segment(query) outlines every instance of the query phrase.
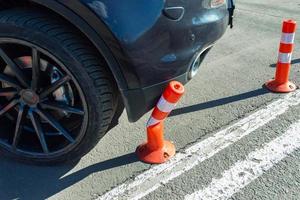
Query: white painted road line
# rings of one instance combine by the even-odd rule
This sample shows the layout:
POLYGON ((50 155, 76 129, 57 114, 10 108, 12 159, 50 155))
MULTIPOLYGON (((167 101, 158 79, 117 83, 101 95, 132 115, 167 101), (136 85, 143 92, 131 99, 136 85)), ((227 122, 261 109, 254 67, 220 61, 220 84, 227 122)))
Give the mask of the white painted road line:
POLYGON ((244 161, 240 161, 233 165, 230 169, 225 171, 220 179, 214 179, 208 187, 185 197, 186 200, 217 200, 227 199, 242 189, 253 181, 261 176, 268 170, 285 158, 290 154, 296 150, 300 148, 300 121, 299 121, 290 127, 286 133, 267 144, 261 149, 255 151, 250 153, 244 161))
POLYGON ((206 139, 192 146, 181 153, 177 153, 175 157, 165 164, 155 166, 134 178, 134 180, 125 182, 98 198, 98 200, 115 199, 139 199, 145 196, 194 167, 205 160, 212 157, 217 153, 259 128, 265 125, 269 122, 287 111, 291 106, 300 105, 300 91, 296 91, 295 93, 286 95, 283 99, 279 99, 236 123, 218 132, 213 136, 206 139))

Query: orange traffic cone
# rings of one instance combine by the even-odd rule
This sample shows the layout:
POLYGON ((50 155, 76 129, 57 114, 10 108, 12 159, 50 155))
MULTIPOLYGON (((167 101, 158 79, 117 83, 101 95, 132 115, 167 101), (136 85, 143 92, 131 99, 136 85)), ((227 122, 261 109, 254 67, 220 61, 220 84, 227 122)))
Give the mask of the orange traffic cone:
POLYGON ((180 99, 184 93, 184 87, 181 83, 176 81, 170 82, 156 106, 147 124, 147 142, 141 145, 137 148, 136 152, 140 160, 146 163, 155 164, 159 164, 165 162, 175 155, 176 150, 174 145, 169 141, 164 140, 164 121, 175 107, 177 103, 180 99))
POLYGON ((265 85, 268 89, 274 92, 282 93, 286 93, 291 92, 296 90, 296 85, 293 83, 289 81, 289 76, 291 64, 291 60, 292 54, 294 47, 294 40, 296 29, 296 22, 292 20, 286 20, 283 22, 282 35, 280 45, 279 53, 276 72, 275 79, 273 80, 268 81, 265 85))

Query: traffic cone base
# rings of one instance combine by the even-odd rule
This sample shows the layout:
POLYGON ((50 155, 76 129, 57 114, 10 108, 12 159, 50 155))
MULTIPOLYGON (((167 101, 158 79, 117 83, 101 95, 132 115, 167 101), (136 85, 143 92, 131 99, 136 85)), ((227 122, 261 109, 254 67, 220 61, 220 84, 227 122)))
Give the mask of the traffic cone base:
POLYGON ((147 143, 145 143, 141 145, 136 149, 136 153, 139 159, 144 162, 146 163, 153 164, 159 164, 163 163, 167 161, 172 157, 174 156, 176 152, 175 147, 173 143, 169 141, 164 141, 164 147, 159 149, 154 150, 149 147, 147 143))
POLYGON ((267 88, 273 92, 280 93, 287 93, 295 91, 297 88, 295 84, 291 82, 287 81, 289 82, 283 83, 279 83, 275 80, 272 80, 268 81, 265 85, 267 88))

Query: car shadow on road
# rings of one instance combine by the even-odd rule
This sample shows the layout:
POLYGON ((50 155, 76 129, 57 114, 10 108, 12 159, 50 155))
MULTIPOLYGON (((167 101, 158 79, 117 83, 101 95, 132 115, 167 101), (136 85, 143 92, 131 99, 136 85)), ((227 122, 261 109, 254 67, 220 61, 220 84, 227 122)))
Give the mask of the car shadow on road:
POLYGON ((265 88, 264 87, 262 88, 244 93, 232 96, 219 99, 206 102, 190 106, 176 109, 171 112, 170 117, 188 113, 194 112, 207 109, 224 105, 235 102, 251 98, 269 93, 269 91, 265 88))
MULTIPOLYGON (((77 163, 71 165, 45 166, 36 166, 19 163, 0 157, 0 199, 28 199, 32 200, 39 199, 46 199, 68 188, 86 178, 91 174, 126 165, 137 162, 139 161, 134 153, 124 155, 94 164, 79 170, 73 173, 68 173, 74 168, 77 163)), ((256 90, 236 95, 215 100, 177 109, 172 112, 171 116, 174 116, 206 109, 215 107, 262 95, 263 95, 269 92, 266 88, 262 88, 256 90)))
POLYGON ((0 157, 0 199, 28 199, 32 200, 39 199, 45 199, 50 197, 77 183, 95 172, 99 172, 139 161, 134 153, 130 153, 119 157, 114 158, 92 165, 70 174, 67 173, 77 164, 75 163, 71 165, 51 166, 49 167, 28 165, 7 160, 7 159, 0 157))
MULTIPOLYGON (((299 59, 295 59, 291 61, 291 64, 296 64, 300 63, 300 57, 299 59)), ((270 67, 274 67, 273 68, 277 66, 277 63, 273 63, 275 64, 271 64, 270 67)))

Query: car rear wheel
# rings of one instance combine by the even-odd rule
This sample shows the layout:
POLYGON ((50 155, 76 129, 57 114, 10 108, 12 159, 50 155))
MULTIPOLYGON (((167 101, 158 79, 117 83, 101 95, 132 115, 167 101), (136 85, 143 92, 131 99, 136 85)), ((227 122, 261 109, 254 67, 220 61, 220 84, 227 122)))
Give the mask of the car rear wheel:
POLYGON ((94 147, 105 134, 110 124, 117 106, 117 90, 111 75, 103 59, 95 51, 87 41, 72 27, 59 18, 33 10, 8 10, 0 12, 0 146, 0 150, 9 156, 19 160, 37 163, 53 163, 77 160, 94 147))

